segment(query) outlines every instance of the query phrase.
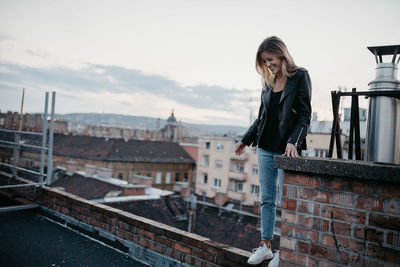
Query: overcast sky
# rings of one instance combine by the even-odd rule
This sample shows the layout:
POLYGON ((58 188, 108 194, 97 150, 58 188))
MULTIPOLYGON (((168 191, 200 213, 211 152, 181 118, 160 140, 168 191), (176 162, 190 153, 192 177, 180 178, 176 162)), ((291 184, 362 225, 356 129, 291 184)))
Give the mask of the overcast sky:
MULTIPOLYGON (((321 0, 311 1, 223 1, 213 0, 192 1, 188 0, 176 1, 36 1, 0 0, 0 111, 19 111, 23 86, 26 90, 24 112, 43 112, 44 92, 55 90, 57 94, 56 113, 88 112, 113 113, 166 118, 174 107, 176 117, 182 121, 214 124, 249 125, 250 108, 257 111, 261 89, 260 80, 254 66, 256 50, 261 41, 270 35, 277 35, 284 40, 297 64, 308 69, 313 83, 312 107, 319 115, 319 119, 332 119, 330 91, 343 87, 367 90, 369 82, 375 78, 375 59, 366 46, 400 44, 399 22, 400 0, 325 1, 321 0)), ((365 107, 366 102, 360 99, 365 107)))

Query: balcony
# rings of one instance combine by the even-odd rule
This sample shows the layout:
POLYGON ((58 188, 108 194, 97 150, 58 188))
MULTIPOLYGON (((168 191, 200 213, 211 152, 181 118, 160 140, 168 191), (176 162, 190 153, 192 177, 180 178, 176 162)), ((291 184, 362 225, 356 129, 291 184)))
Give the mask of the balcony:
POLYGON ((238 172, 230 170, 228 174, 231 180, 232 179, 233 179, 241 181, 246 181, 248 178, 248 173, 246 172, 238 172))
POLYGON ((246 199, 246 193, 244 192, 236 192, 229 190, 228 189, 227 196, 228 198, 239 201, 245 201, 246 199))

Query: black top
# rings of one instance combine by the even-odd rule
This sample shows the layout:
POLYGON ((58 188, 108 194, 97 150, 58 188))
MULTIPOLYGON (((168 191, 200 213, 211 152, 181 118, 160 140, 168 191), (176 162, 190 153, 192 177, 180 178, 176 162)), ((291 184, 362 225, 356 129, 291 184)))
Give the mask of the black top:
POLYGON ((267 117, 266 115, 267 120, 260 139, 259 143, 259 147, 273 153, 284 153, 286 145, 285 140, 281 140, 279 132, 279 121, 278 114, 279 102, 281 97, 282 91, 276 92, 271 91, 271 95, 269 105, 267 112, 267 117))

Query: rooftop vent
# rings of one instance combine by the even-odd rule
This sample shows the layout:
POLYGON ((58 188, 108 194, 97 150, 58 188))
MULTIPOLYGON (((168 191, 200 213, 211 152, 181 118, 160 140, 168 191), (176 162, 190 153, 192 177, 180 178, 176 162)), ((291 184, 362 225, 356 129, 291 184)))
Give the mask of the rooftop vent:
MULTIPOLYGON (((391 163, 400 163, 400 138, 399 134, 400 120, 400 107, 399 98, 388 96, 370 96, 368 114, 366 144, 366 160, 369 161, 391 163)), ((400 56, 396 63, 396 58, 400 51, 400 45, 393 45, 389 46, 385 46, 367 47, 375 56, 377 65, 376 68, 376 78, 369 83, 369 90, 375 92, 400 91, 400 81, 397 79, 398 75, 398 65, 400 56), (384 64, 382 56, 388 56, 392 55, 392 61, 384 64)))

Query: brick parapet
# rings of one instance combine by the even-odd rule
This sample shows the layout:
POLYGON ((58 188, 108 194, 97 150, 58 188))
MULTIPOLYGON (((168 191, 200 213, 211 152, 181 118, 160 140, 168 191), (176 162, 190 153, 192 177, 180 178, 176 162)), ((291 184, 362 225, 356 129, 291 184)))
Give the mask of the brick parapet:
MULTIPOLYGON (((285 170, 283 199, 282 203, 280 257, 282 266, 300 265, 305 266, 382 266, 394 266, 400 264, 400 185, 397 181, 399 177, 393 177, 384 180, 372 179, 368 177, 335 176, 328 172, 308 172, 306 167, 305 171, 285 170)), ((277 168, 294 163, 283 163, 292 160, 280 158, 277 168)), ((295 161, 300 163, 302 158, 295 161)), ((353 160, 350 164, 355 164, 353 160)))
MULTIPOLYGON (((251 253, 246 251, 216 242, 204 237, 191 233, 148 219, 111 207, 101 204, 92 202, 68 193, 44 186, 37 188, 36 198, 35 202, 41 205, 42 209, 65 216, 86 226, 96 229, 110 235, 123 242, 127 242, 143 248, 144 250, 159 254, 175 260, 183 265, 202 266, 246 266, 247 260, 251 253)), ((15 183, 25 183, 26 181, 19 179, 13 179, 15 183)), ((267 266, 269 262, 264 262, 261 266, 267 266)))

